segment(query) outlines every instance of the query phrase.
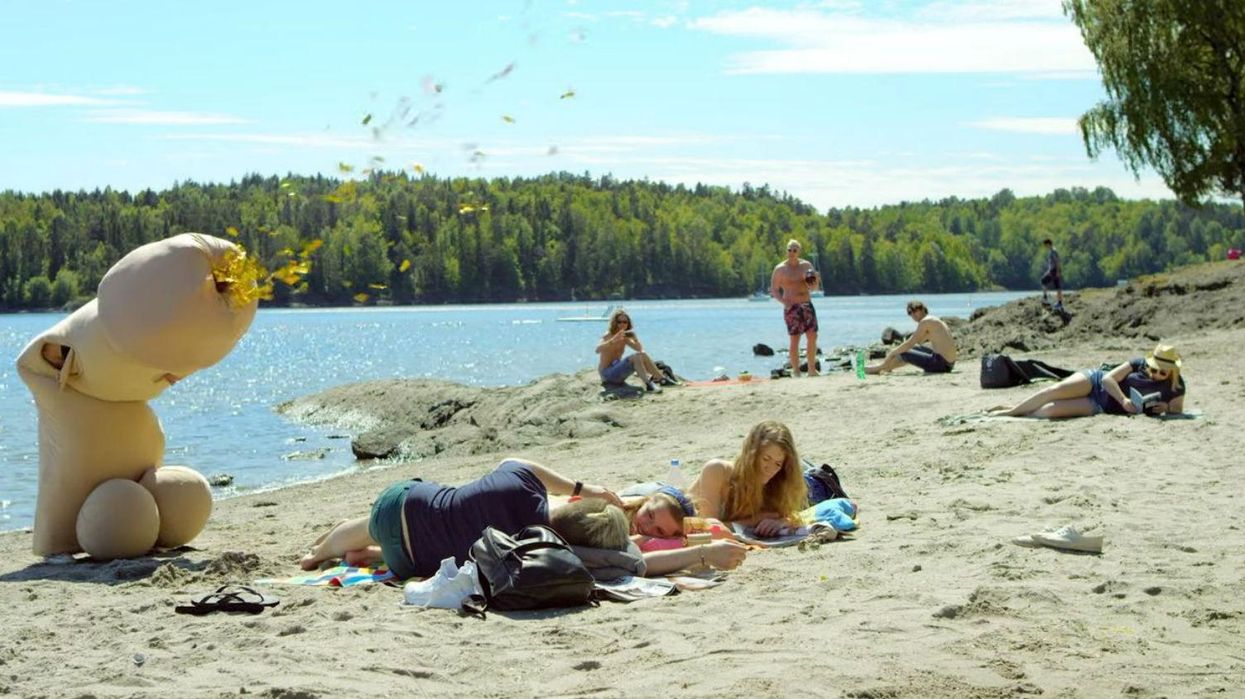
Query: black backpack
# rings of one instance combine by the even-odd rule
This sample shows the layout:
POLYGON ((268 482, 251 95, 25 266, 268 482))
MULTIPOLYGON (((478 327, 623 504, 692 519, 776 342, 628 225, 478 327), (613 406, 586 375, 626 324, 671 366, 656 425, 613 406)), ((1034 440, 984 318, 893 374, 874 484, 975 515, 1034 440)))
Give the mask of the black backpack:
POLYGON ((1074 371, 1052 366, 1039 360, 1026 359, 1014 360, 1007 355, 997 354, 986 354, 981 359, 980 383, 982 388, 1003 388, 1027 384, 1042 379, 1058 380, 1071 375, 1074 371))
POLYGON ((488 609, 502 611, 579 606, 594 603, 594 579, 581 560, 555 531, 546 526, 531 525, 512 536, 487 526, 480 539, 473 544, 469 556, 475 562, 482 595, 471 595, 463 604, 464 611, 481 615, 488 609))

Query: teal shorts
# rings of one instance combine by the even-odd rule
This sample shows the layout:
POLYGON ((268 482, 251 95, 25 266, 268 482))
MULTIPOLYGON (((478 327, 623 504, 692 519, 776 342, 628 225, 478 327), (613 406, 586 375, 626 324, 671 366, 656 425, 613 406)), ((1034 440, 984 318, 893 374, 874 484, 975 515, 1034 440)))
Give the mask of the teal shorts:
POLYGON ((402 579, 415 577, 414 567, 407 553, 403 542, 402 525, 404 514, 404 505, 407 492, 416 481, 404 481, 388 487, 377 497, 373 504, 368 526, 369 536, 380 545, 383 558, 389 570, 402 579))

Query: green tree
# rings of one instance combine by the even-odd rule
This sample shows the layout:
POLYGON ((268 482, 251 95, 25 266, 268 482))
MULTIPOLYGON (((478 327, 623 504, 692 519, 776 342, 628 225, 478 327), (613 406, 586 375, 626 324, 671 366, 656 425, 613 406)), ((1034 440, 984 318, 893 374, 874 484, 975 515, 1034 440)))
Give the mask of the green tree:
POLYGON ((1095 157, 1107 147, 1116 150, 1136 175, 1145 164, 1154 167, 1183 202, 1193 205, 1214 193, 1237 195, 1245 202, 1245 51, 1245 4, 1237 0, 1064 0, 1064 9, 1081 31, 1086 44, 1097 60, 1108 97, 1083 115, 1079 123, 1089 156, 1095 157))
POLYGON ((57 273, 50 291, 50 302, 53 307, 62 307, 66 304, 75 300, 79 295, 79 279, 77 273, 62 267, 57 273))
POLYGON ((33 308, 47 308, 51 306, 52 292, 52 283, 44 276, 35 276, 27 280, 23 286, 23 295, 26 305, 33 308))

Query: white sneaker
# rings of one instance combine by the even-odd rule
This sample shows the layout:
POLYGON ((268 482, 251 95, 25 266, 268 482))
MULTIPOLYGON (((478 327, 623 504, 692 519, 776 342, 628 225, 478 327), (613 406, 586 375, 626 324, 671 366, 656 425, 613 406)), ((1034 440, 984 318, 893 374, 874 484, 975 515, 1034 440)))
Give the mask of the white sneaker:
POLYGON ((1031 537, 1033 541, 1053 548, 1098 553, 1102 552, 1103 536, 1084 536, 1071 524, 1054 531, 1034 533, 1031 537))

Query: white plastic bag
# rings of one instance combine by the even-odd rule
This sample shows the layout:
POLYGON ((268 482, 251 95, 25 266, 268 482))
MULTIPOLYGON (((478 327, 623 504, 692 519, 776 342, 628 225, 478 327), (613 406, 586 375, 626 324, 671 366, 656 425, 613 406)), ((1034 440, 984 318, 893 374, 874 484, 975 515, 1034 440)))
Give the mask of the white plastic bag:
POLYGON ((475 563, 467 560, 461 567, 456 567, 454 557, 448 557, 443 559, 437 572, 434 576, 421 581, 410 581, 404 587, 404 604, 417 606, 450 609, 459 609, 462 603, 469 595, 482 593, 478 584, 475 563))

